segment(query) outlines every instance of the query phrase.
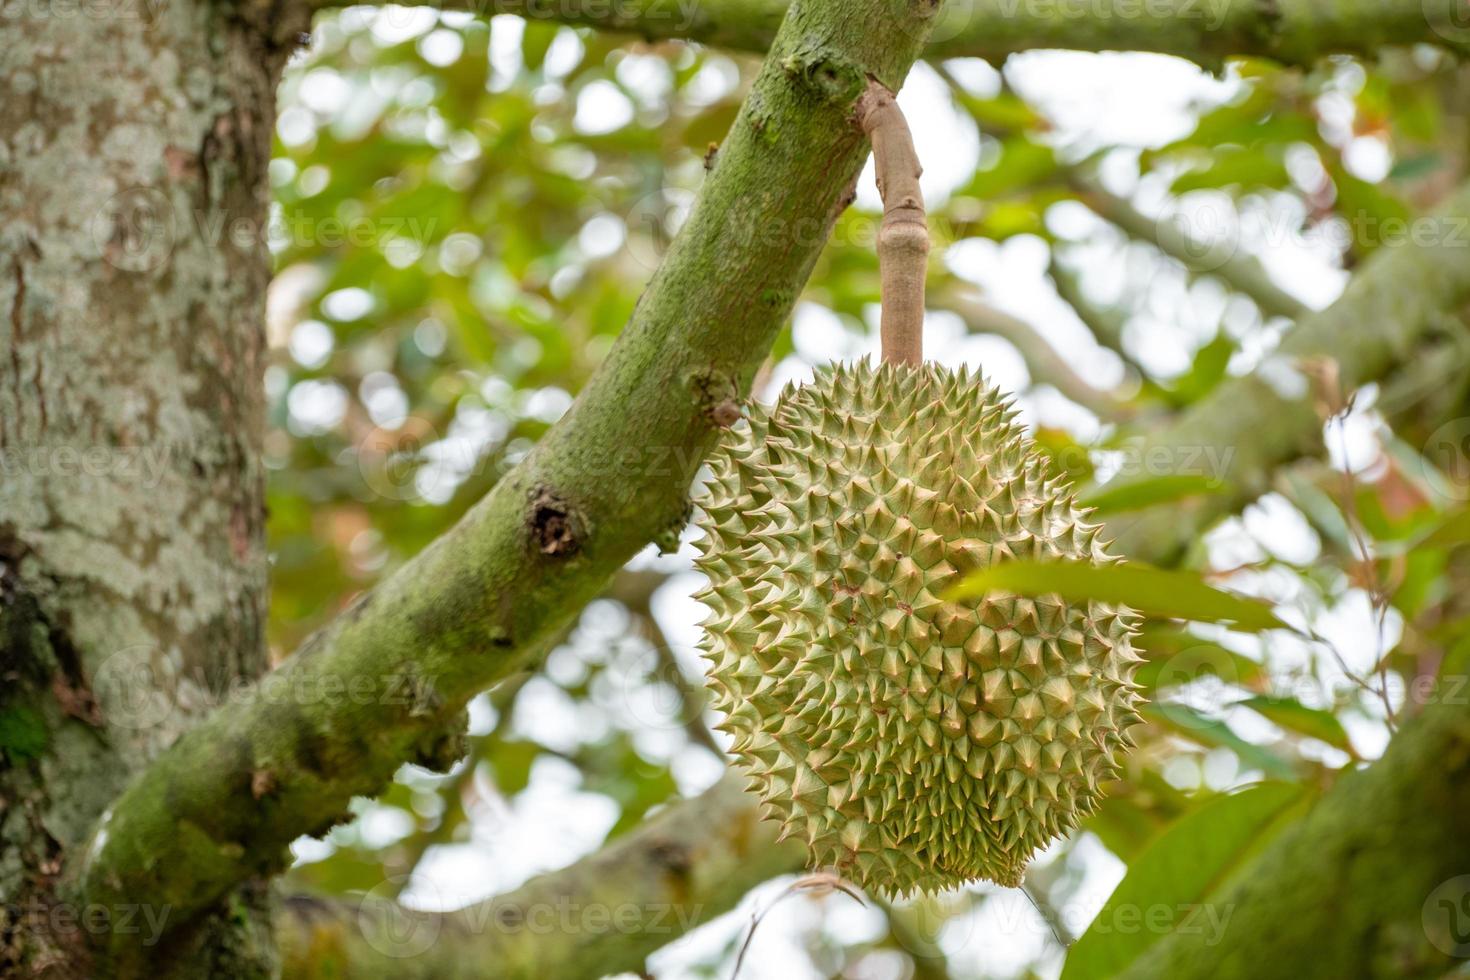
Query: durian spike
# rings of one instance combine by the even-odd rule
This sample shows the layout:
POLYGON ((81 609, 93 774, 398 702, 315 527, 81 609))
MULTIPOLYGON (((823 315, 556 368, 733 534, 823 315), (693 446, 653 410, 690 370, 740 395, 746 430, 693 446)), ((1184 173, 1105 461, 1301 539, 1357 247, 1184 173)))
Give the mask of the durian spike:
POLYGON ((881 281, 881 335, 884 362, 918 365, 923 361, 922 333, 927 255, 930 245, 919 178, 922 172, 907 123, 890 90, 872 79, 859 103, 858 118, 872 145, 878 190, 885 206, 877 242, 881 281))

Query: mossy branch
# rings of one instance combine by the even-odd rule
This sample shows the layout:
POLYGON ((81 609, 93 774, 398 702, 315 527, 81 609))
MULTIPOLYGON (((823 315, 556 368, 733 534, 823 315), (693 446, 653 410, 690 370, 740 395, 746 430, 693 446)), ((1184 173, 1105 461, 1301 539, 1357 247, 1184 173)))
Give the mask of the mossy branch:
MULTIPOLYGON (((244 697, 233 698, 156 759, 104 813, 73 876, 83 901, 168 906, 170 928, 188 921, 240 881, 277 872, 289 861, 288 844, 302 834, 320 834, 345 818, 351 797, 379 794, 405 760, 442 768, 460 755, 464 706, 473 695, 529 664, 642 545, 686 519, 690 481, 727 414, 717 409, 743 397, 808 276, 869 150, 855 111, 870 78, 897 90, 921 48, 937 8, 926 0, 814 0, 791 8, 694 208, 613 349, 565 417, 457 525, 317 635, 244 697)), ((115 972, 141 972, 145 954, 122 935, 112 937, 115 972)))
MULTIPOLYGON (((1470 807, 1470 716, 1457 674, 1444 680, 1444 698, 1404 725, 1381 760, 1362 771, 1348 773, 1304 816, 1208 897, 1224 930, 1184 929, 1166 936, 1124 975, 1129 980, 1319 976, 1438 976, 1454 962, 1425 935, 1420 919, 1435 887, 1470 868, 1470 840, 1460 818, 1470 807)), ((800 846, 774 844, 775 825, 758 820, 758 803, 728 774, 712 791, 677 805, 600 853, 502 896, 445 916, 410 912, 390 906, 295 899, 276 916, 287 980, 332 976, 418 978, 554 976, 576 980, 639 967, 642 958, 692 927, 731 909, 747 890, 777 875, 800 871, 805 854, 800 846), (644 915, 667 908, 668 932, 613 931, 604 912, 629 903, 644 915), (496 909, 539 909, 555 923, 554 909, 564 909, 571 925, 531 935, 514 912, 507 924, 496 917, 496 909), (668 872, 668 854, 683 856, 682 885, 668 872), (599 915, 595 930, 582 926, 588 909, 599 915)))
POLYGON ((600 851, 564 869, 534 879, 514 891, 450 913, 414 912, 384 901, 292 897, 279 905, 275 921, 285 980, 334 977, 446 980, 492 976, 506 980, 590 980, 610 974, 642 971, 645 957, 693 927, 729 910, 753 884, 801 868, 805 849, 796 842, 776 844, 776 825, 761 820, 755 799, 742 791, 737 777, 729 775, 699 797, 675 804, 600 851))
MULTIPOLYGON (((1332 4, 1306 0, 1156 0, 1095 8, 1064 2, 1028 3, 1017 0, 950 0, 925 54, 929 58, 981 57, 998 62, 1015 52, 1051 48, 1090 51, 1132 50, 1173 55, 1216 70, 1231 56, 1259 56, 1290 65, 1308 66, 1326 55, 1343 54, 1370 57, 1385 46, 1435 45, 1462 54, 1469 52, 1456 0, 1341 0, 1332 4)), ((790 0, 570 0, 550 4, 521 0, 420 0, 430 6, 469 10, 486 16, 503 13, 635 35, 651 40, 683 39, 735 50, 765 52, 771 44, 790 0)), ((306 0, 315 10, 345 5, 349 0, 306 0)))

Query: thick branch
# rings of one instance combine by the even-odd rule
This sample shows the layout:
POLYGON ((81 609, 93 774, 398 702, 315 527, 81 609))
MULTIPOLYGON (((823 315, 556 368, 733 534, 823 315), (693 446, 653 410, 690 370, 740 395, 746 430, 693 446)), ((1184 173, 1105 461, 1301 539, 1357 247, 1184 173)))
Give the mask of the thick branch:
MULTIPOLYGON (((1325 5, 1311 0, 1281 0, 1267 5, 1256 0, 1102 0, 1086 3, 1076 0, 951 0, 925 55, 940 58, 974 56, 998 61, 1015 52, 1051 48, 1091 51, 1132 50, 1174 55, 1213 68, 1230 56, 1252 55, 1303 67, 1328 54, 1372 55, 1384 46, 1425 43, 1464 51, 1468 46, 1451 0, 1351 0, 1325 5)), ((651 40, 688 39, 733 50, 764 52, 771 43, 790 0, 557 0, 429 0, 429 5, 488 15, 502 13, 638 35, 651 40)), ((319 9, 345 5, 349 0, 310 0, 319 9)))
MULTIPOLYGON (((1366 770, 1345 775, 1313 809, 1274 840, 1208 900, 1215 921, 1225 921, 1224 931, 1181 929, 1166 936, 1122 976, 1133 978, 1201 978, 1438 976, 1461 960, 1449 958, 1453 943, 1436 948, 1425 933, 1425 922, 1447 922, 1444 912, 1430 903, 1437 886, 1470 870, 1470 837, 1463 820, 1470 807, 1470 711, 1458 694, 1433 705, 1396 735, 1382 759, 1366 770)), ((1459 904, 1466 890, 1450 888, 1448 900, 1459 904)), ((1446 683, 1442 694, 1457 689, 1446 683)))
MULTIPOLYGON (((1316 806, 1209 898, 1209 921, 1221 927, 1182 929, 1166 937, 1124 976, 1138 980, 1160 978, 1436 975, 1452 961, 1427 941, 1420 919, 1435 887, 1470 868, 1470 840, 1457 816, 1470 811, 1470 712, 1452 677, 1440 688, 1444 698, 1402 728, 1381 760, 1364 771, 1346 774, 1316 806)), ((597 855, 533 881, 521 889, 447 916, 405 912, 392 907, 293 899, 276 919, 288 979, 327 976, 428 978, 552 976, 574 980, 637 968, 645 956, 697 924, 730 909, 749 888, 802 866, 801 847, 774 846, 774 825, 757 820, 757 804, 732 775, 699 798, 680 803, 597 855), (645 934, 653 910, 667 928, 645 934), (615 917, 623 906, 632 926, 618 929, 615 917), (669 869, 671 853, 684 860, 677 872, 669 869), (533 932, 531 914, 540 915, 545 927, 533 932)))
POLYGON ((728 422, 806 279, 868 151, 854 111, 870 77, 896 91, 921 47, 935 8, 880 0, 815 0, 792 8, 695 207, 608 358, 564 419, 459 524, 317 636, 247 695, 234 698, 157 759, 99 821, 81 871, 81 893, 88 903, 169 906, 171 927, 211 905, 234 883, 284 867, 289 841, 343 821, 351 797, 378 794, 404 760, 437 767, 455 759, 466 701, 534 658, 623 563, 653 537, 679 529, 689 509, 688 486, 721 421, 728 422))
POLYGON ((738 778, 729 775, 700 797, 676 804, 597 853, 562 870, 536 878, 514 891, 451 913, 411 912, 389 902, 289 898, 277 911, 276 934, 287 980, 333 977, 445 980, 482 977, 573 980, 641 970, 646 956, 697 925, 733 907, 752 885, 801 868, 805 850, 795 842, 775 844, 776 825, 761 821, 755 799, 741 791, 738 778))

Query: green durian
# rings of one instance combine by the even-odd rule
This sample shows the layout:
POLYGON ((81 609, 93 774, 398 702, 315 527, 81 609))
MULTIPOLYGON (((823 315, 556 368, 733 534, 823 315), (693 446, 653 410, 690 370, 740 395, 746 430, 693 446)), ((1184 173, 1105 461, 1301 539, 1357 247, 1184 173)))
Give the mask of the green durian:
POLYGON ((967 572, 1005 557, 1111 560, 1069 489, 1049 473, 1000 394, 977 377, 927 364, 824 368, 810 385, 787 388, 767 414, 756 408, 713 454, 698 567, 707 575, 704 652, 711 665, 709 682, 735 757, 784 834, 806 840, 812 862, 889 893, 942 889, 979 878, 1016 886, 1032 853, 1097 807, 1100 783, 1116 775, 1137 714, 1133 614, 1110 604, 994 593, 958 602, 943 597, 967 572))

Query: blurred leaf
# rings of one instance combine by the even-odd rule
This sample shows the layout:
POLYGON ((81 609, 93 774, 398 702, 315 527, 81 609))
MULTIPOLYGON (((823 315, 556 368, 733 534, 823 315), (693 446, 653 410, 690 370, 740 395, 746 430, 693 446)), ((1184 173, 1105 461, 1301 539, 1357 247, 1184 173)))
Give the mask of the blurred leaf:
POLYGON ((1389 179, 1396 181, 1407 181, 1422 178, 1440 169, 1445 164, 1438 153, 1426 153, 1396 161, 1389 173, 1389 179))
POLYGON ((1176 628, 1147 624, 1134 643, 1135 648, 1145 659, 1135 672, 1135 680, 1143 689, 1145 696, 1152 700, 1160 692, 1190 683, 1202 677, 1216 677, 1225 683, 1251 689, 1263 684, 1267 676, 1264 666, 1258 662, 1224 647, 1176 628))
POLYGON ((1452 512, 1417 541, 1415 548, 1437 548, 1448 549, 1470 542, 1470 508, 1462 508, 1452 512))
POLYGON ((529 777, 532 766, 543 750, 538 743, 526 740, 505 740, 497 737, 487 741, 486 747, 483 751, 483 758, 490 764, 496 787, 504 795, 508 797, 522 791, 529 783, 529 777))
POLYGON ((1218 746, 1232 750, 1248 768, 1258 769, 1269 777, 1291 779, 1295 777, 1297 771, 1290 762, 1268 748, 1241 738, 1223 721, 1209 717, 1183 704, 1155 701, 1144 706, 1142 712, 1145 718, 1162 724, 1176 734, 1206 747, 1218 746))
POLYGON ((1406 204, 1389 193, 1382 185, 1370 183, 1350 174, 1340 163, 1329 163, 1328 168, 1337 192, 1336 212, 1347 222, 1355 253, 1365 255, 1385 245, 1400 245, 1408 240, 1412 211, 1406 204))
POLYGON ((526 21, 521 43, 522 58, 527 68, 533 71, 540 70, 545 60, 546 55, 560 28, 557 24, 532 19, 526 21))
POLYGON ((712 105, 691 120, 685 128, 682 136, 684 145, 701 154, 705 153, 710 143, 718 144, 724 140, 739 111, 740 103, 736 100, 727 100, 712 105))
POLYGON ((1294 698, 1263 695, 1258 695, 1238 703, 1257 712, 1286 730, 1322 741, 1351 755, 1357 757, 1346 732, 1338 718, 1329 711, 1309 707, 1294 698))
POLYGON ((1089 448, 1077 441, 1065 429, 1043 426, 1036 429, 1033 434, 1033 443, 1036 449, 1049 459, 1057 472, 1067 481, 1075 485, 1091 481, 1094 473, 1089 448))
POLYGON ((1089 490, 1080 495, 1078 503, 1094 509, 1100 516, 1142 509, 1156 504, 1176 501, 1193 496, 1223 492, 1228 486, 1213 477, 1189 474, 1163 474, 1124 482, 1116 485, 1112 482, 1089 490))
POLYGON ((1042 560, 1005 560, 971 573, 947 594, 950 599, 977 597, 991 591, 1007 591, 1029 596, 1056 594, 1072 602, 1095 601, 1126 605, 1146 615, 1209 622, 1228 622, 1236 629, 1251 631, 1286 627, 1265 603, 1215 589, 1194 572, 1159 569, 1139 563, 1096 565, 1086 561, 1042 560))
POLYGON ((1211 906, 1208 900, 1268 842, 1302 813, 1311 794, 1303 785, 1263 782, 1239 792, 1209 800, 1174 823, 1140 854, 1085 934, 1068 951, 1061 980, 1089 980, 1117 976, 1169 931, 1185 928, 1222 929, 1221 910, 1211 906))
POLYGON ((1245 190, 1260 188, 1282 189, 1289 185, 1290 179, 1282 156, 1274 147, 1268 151, 1259 148, 1243 149, 1223 149, 1216 152, 1205 167, 1187 172, 1176 178, 1171 187, 1172 193, 1181 194, 1197 190, 1233 187, 1245 190))
POLYGON ((1138 773, 1118 782, 1108 789, 1102 805, 1082 822, 1080 829, 1095 833, 1110 851, 1129 864, 1156 835, 1190 806, 1190 798, 1167 782, 1157 770, 1143 767, 1138 773))
POLYGON ((1047 121, 1022 99, 1012 93, 1004 91, 991 98, 979 98, 956 88, 956 100, 987 133, 1014 133, 1020 131, 1043 129, 1048 127, 1047 121))
POLYGON ((1193 359, 1190 370, 1175 380, 1168 389, 1170 400, 1181 406, 1191 404, 1210 394, 1225 377, 1229 361, 1238 348, 1235 342, 1228 334, 1221 332, 1208 343, 1202 346, 1193 359))
POLYGON ((987 167, 983 164, 961 193, 992 202, 1002 196, 1056 175, 1060 169, 1054 153, 1050 147, 1033 141, 1027 136, 1015 136, 1002 140, 1000 153, 993 164, 987 167))

